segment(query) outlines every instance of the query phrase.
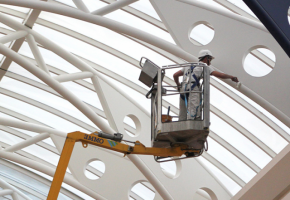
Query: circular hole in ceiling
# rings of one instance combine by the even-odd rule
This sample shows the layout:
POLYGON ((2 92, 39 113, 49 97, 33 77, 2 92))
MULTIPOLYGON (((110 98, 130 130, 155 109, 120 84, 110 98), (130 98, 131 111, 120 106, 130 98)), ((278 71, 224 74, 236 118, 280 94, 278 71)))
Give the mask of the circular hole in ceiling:
POLYGON ((216 196, 213 191, 207 188, 202 188, 198 189, 194 195, 193 200, 201 199, 204 200, 218 200, 216 196))
POLYGON ((140 134, 141 128, 141 124, 139 120, 135 115, 130 114, 126 116, 125 116, 124 120, 123 120, 125 132, 130 136, 132 137, 136 137, 140 134))
POLYGON ((181 166, 182 168, 181 161, 179 160, 173 161, 170 159, 169 158, 167 162, 161 162, 160 165, 161 169, 165 176, 167 176, 169 178, 174 179, 178 177, 180 175, 181 171, 181 166))
POLYGON ((129 192, 129 199, 133 198, 134 199, 140 199, 153 200, 155 197, 155 190, 151 184, 149 182, 145 181, 138 181, 134 183, 130 191, 129 192))
POLYGON ((198 46, 203 46, 208 44, 213 40, 215 32, 213 26, 211 25, 207 22, 198 22, 194 24, 192 29, 191 30, 189 35, 190 41, 194 44, 198 46))
POLYGON ((270 50, 268 48, 261 46, 257 46, 259 47, 254 47, 249 50, 243 61, 243 66, 245 71, 250 75, 254 77, 262 77, 268 74, 272 71, 274 67, 276 62, 276 58, 274 53, 270 50))
POLYGON ((92 180, 96 180, 102 177, 105 172, 105 166, 104 162, 103 162, 99 160, 91 160, 93 161, 89 161, 86 166, 85 171, 85 175, 88 179, 92 180))

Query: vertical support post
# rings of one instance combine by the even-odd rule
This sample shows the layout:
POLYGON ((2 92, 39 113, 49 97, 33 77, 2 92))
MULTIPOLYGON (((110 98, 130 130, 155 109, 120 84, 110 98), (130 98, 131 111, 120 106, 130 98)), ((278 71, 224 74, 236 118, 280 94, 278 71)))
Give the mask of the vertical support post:
POLYGON ((204 110, 203 108, 204 116, 204 120, 203 118, 204 124, 204 128, 208 128, 210 124, 210 78, 208 66, 205 66, 203 67, 204 79, 203 83, 204 87, 203 95, 204 101, 204 110))
POLYGON ((66 171, 75 143, 75 140, 70 138, 66 138, 66 139, 57 167, 51 186, 47 199, 52 200, 57 200, 60 190, 66 171))
POLYGON ((162 77, 161 79, 162 75, 162 69, 160 68, 158 68, 157 81, 157 135, 162 128, 162 119, 161 121, 162 113, 162 77))
POLYGON ((155 125, 155 121, 156 117, 155 113, 156 105, 156 90, 153 89, 151 95, 151 145, 153 148, 153 144, 156 136, 155 125))

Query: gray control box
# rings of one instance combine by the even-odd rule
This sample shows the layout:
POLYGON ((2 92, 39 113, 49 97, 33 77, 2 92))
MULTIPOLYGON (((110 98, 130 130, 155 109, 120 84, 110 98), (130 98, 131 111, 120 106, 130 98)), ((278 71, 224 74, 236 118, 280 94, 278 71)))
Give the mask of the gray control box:
POLYGON ((157 79, 158 67, 152 63, 147 59, 142 67, 142 70, 139 79, 140 81, 149 87, 151 87, 153 83, 157 81, 157 79))

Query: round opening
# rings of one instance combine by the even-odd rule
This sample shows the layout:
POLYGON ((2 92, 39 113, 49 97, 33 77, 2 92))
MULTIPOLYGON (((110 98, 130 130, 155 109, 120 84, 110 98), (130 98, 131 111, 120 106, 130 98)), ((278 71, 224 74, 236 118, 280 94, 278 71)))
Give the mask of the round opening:
POLYGON ((262 77, 268 74, 272 71, 274 67, 276 62, 276 58, 274 53, 272 51, 265 47, 260 46, 258 47, 254 47, 249 50, 243 62, 243 66, 245 71, 250 75, 256 77, 262 77))
POLYGON ((169 178, 174 179, 178 177, 180 175, 181 171, 181 161, 179 160, 174 161, 170 161, 172 159, 168 159, 168 160, 169 161, 165 162, 160 163, 160 165, 161 169, 165 176, 167 176, 169 178))
POLYGON ((218 200, 216 196, 213 191, 207 188, 202 188, 198 189, 194 195, 193 200, 199 199, 202 200, 200 199, 205 200, 218 200))
POLYGON ((136 116, 130 114, 130 115, 125 116, 124 121, 123 119, 124 124, 124 128, 126 133, 130 136, 132 137, 136 137, 140 134, 141 128, 141 124, 139 120, 136 116))
POLYGON ((155 190, 151 184, 149 182, 145 181, 138 181, 134 183, 133 186, 129 192, 129 199, 140 199, 153 200, 155 196, 155 190))
POLYGON ((96 180, 102 177, 105 171, 105 165, 102 161, 98 160, 92 160, 94 161, 89 161, 85 169, 85 175, 88 179, 92 180, 96 180))
POLYGON ((194 44, 198 46, 203 46, 208 44, 213 40, 215 32, 213 26, 211 25, 207 22, 199 22, 194 24, 192 29, 191 30, 189 35, 190 41, 194 44))

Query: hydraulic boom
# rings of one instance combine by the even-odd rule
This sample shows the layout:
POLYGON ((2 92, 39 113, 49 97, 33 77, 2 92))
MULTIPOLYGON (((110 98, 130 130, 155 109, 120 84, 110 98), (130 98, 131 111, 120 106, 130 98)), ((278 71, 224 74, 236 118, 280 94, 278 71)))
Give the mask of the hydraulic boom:
POLYGON ((57 168, 54 177, 47 199, 52 200, 56 200, 58 196, 65 174, 68 165, 74 146, 75 142, 82 142, 83 147, 86 148, 90 144, 122 153, 126 156, 128 154, 133 154, 152 155, 160 157, 167 157, 182 156, 184 153, 186 156, 191 155, 199 155, 201 150, 187 149, 187 147, 182 145, 174 147, 168 148, 164 148, 146 147, 138 141, 134 142, 135 146, 126 145, 128 144, 121 143, 122 139, 122 134, 115 134, 113 135, 100 132, 95 132, 90 134, 86 134, 78 131, 79 132, 73 132, 68 134, 63 148, 57 168))

